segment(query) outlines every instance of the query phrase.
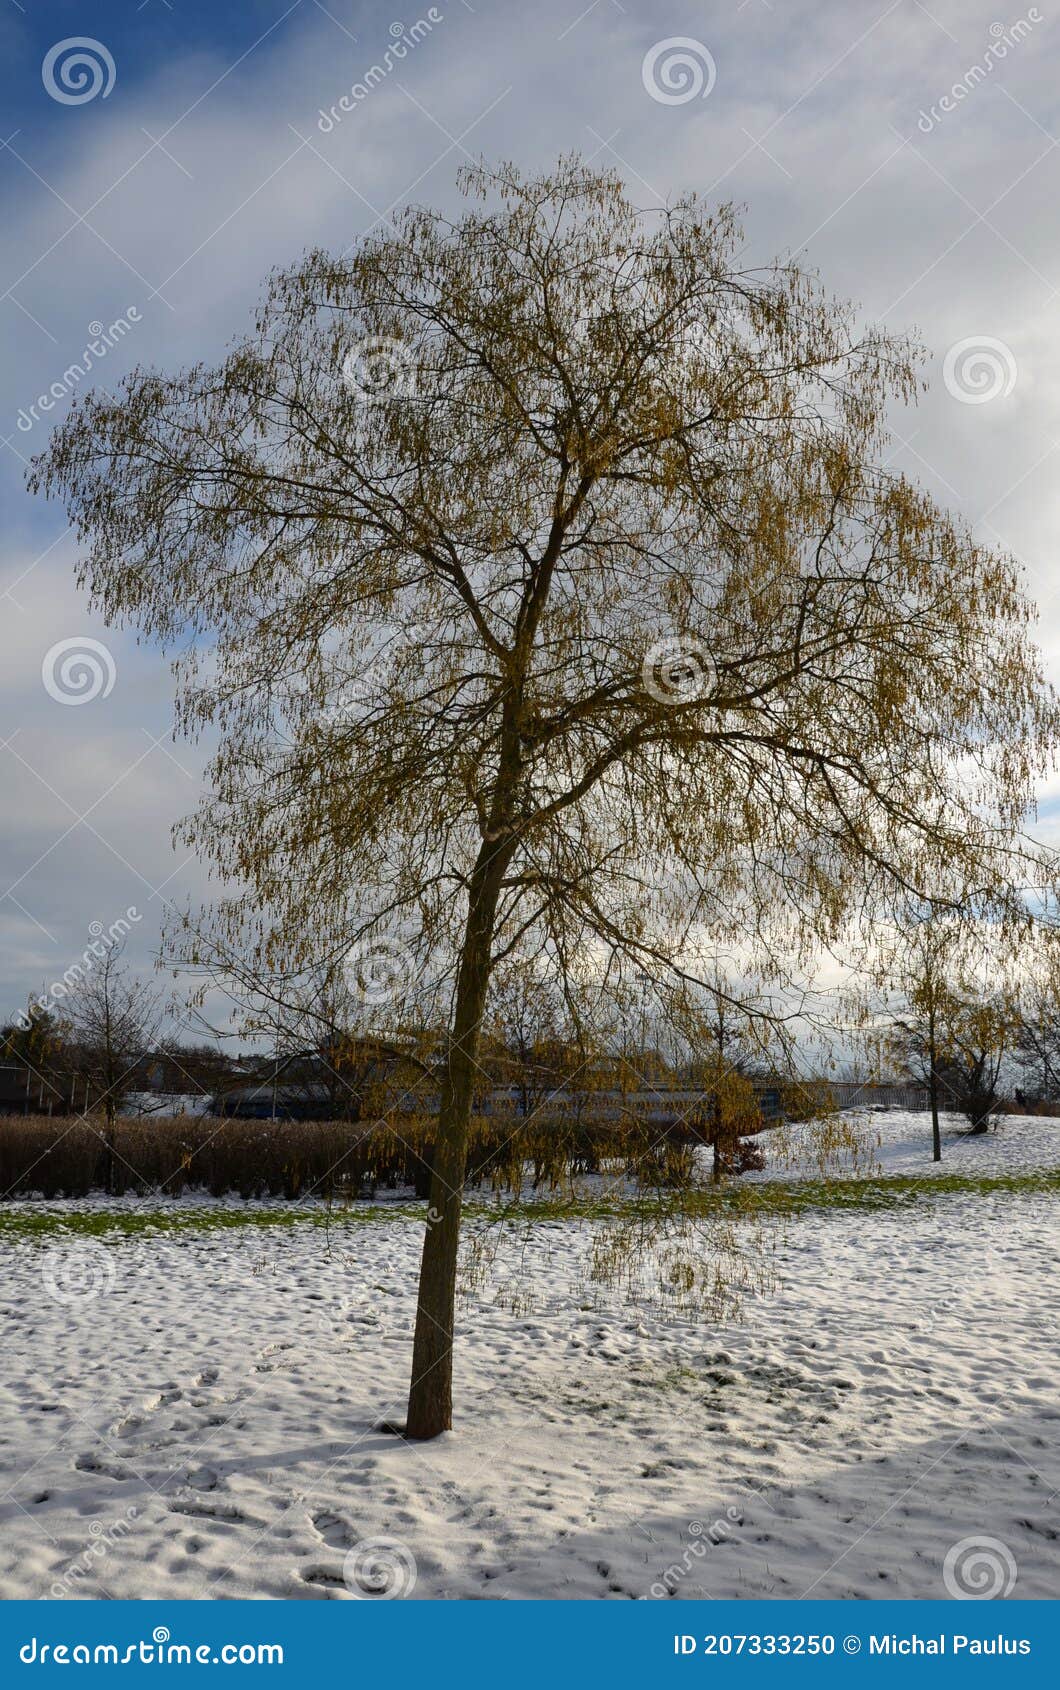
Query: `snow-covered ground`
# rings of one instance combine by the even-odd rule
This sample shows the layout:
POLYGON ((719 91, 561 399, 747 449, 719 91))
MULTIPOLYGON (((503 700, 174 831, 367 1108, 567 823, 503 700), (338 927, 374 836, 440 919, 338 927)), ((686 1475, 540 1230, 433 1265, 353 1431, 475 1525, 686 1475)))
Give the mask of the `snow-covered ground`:
MULTIPOLYGON (((865 1110, 846 1112, 858 1148, 853 1153, 840 1150, 828 1171, 844 1175, 980 1175, 1017 1174, 1060 1165, 1060 1117, 1002 1116, 998 1127, 984 1135, 970 1136, 965 1119, 954 1114, 941 1113, 942 1161, 936 1164, 931 1159, 931 1116, 902 1110, 865 1110)), ((815 1147, 822 1137, 819 1128, 789 1126, 763 1135, 758 1141, 767 1149, 767 1173, 749 1176, 756 1179, 818 1177, 821 1171, 815 1147)))
MULTIPOLYGON (((620 1292, 585 1292, 586 1225, 555 1220, 513 1233, 496 1277, 464 1308, 456 1360, 458 1429, 430 1446, 411 1446, 372 1427, 404 1409, 421 1226, 398 1216, 341 1226, 195 1231, 107 1244, 24 1241, 5 1245, 0 1423, 0 1596, 349 1598, 383 1566, 415 1598, 943 1597, 978 1577, 1015 1598, 1060 1594, 1056 1205, 1051 1193, 939 1193, 894 1210, 811 1211, 788 1220, 776 1240, 778 1289, 751 1301, 742 1324, 715 1325, 624 1303, 620 1292)), ((1015 1117, 987 1141, 947 1139, 942 1173, 1028 1170, 1060 1163, 1060 1122, 1015 1117)), ((931 1172, 927 1120, 898 1113, 869 1117, 884 1172, 931 1172)))
POLYGON ((209 1094, 200 1093, 130 1092, 124 1100, 121 1113, 130 1117, 189 1116, 200 1117, 209 1114, 213 1099, 209 1094))

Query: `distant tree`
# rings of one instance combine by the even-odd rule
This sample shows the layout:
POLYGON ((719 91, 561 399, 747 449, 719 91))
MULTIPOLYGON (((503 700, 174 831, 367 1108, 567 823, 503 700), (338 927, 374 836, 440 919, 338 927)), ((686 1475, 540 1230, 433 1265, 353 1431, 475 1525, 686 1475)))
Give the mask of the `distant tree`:
POLYGON ((155 1054, 165 1090, 213 1097, 233 1083, 234 1067, 233 1059, 215 1043, 175 1036, 159 1040, 155 1054))
POLYGON ((100 1182, 106 1192, 112 1188, 116 1119, 123 1103, 142 1080, 142 1069, 164 1022, 163 996, 121 964, 122 945, 109 948, 104 957, 83 973, 64 1001, 61 1022, 64 1040, 73 1066, 88 1086, 94 1110, 102 1114, 104 1124, 100 1182))
POLYGON ((413 206, 341 257, 315 252, 272 279, 254 331, 218 367, 133 374, 119 393, 83 392, 31 473, 31 487, 66 498, 97 607, 176 652, 181 727, 216 732, 210 797, 183 833, 243 895, 221 905, 217 922, 274 974, 297 972, 313 950, 338 959, 365 945, 403 946, 446 991, 448 1028, 413 1352, 407 1435, 430 1438, 450 1426, 457 1256, 477 1063, 495 966, 518 949, 570 983, 630 973, 704 981, 721 944, 772 980, 910 895, 958 908, 975 896, 1005 918, 1021 907, 1017 886, 1048 871, 1019 850, 1018 831, 1037 777, 1060 739, 1060 711, 1044 684, 1015 563, 980 545, 885 460, 887 406, 916 392, 916 357, 905 341, 866 330, 794 265, 745 270, 736 219, 689 196, 655 214, 640 214, 616 177, 570 158, 539 178, 472 167, 462 180, 475 202, 459 221, 413 206))
POLYGON ((1019 1068, 1022 1083, 1018 1089, 1021 1099, 1035 1103, 1054 1102, 1060 1097, 1060 1017, 1056 1016, 1051 1004, 1046 1001, 1027 1005, 1015 1042, 1014 1059, 1019 1068))
POLYGON ((711 1149, 712 1181, 719 1184, 725 1175, 743 1172, 765 1165, 760 1149, 741 1141, 762 1130, 763 1120, 753 1077, 771 1053, 780 1054, 781 1044, 773 1018, 763 1016, 758 1005, 744 998, 716 969, 706 984, 694 990, 685 984, 668 999, 668 1019, 686 1054, 680 1068, 690 1084, 704 1095, 704 1108, 691 1117, 711 1149))
POLYGON ((884 1042, 890 1056, 897 1060, 914 1081, 927 1088, 931 1121, 933 1161, 942 1160, 940 1103, 947 1064, 953 1053, 953 1034, 958 1006, 951 976, 956 967, 960 934, 955 924, 939 920, 911 918, 900 933, 891 978, 899 996, 899 1006, 886 1028, 884 1042))
POLYGON ((590 1091, 593 1076, 588 1069, 599 1047, 580 1043, 565 1015, 562 992, 555 978, 545 979, 527 958, 517 958, 499 972, 492 997, 490 1014, 483 1031, 482 1061, 486 1082, 511 1087, 517 1115, 528 1121, 546 1109, 562 1091, 572 1103, 576 1093, 590 1091))
POLYGON ((20 1063, 39 1075, 55 1067, 61 1061, 62 1045, 62 1030, 56 1013, 42 1005, 40 1000, 31 995, 28 1000, 26 1010, 0 1029, 0 1052, 4 1061, 20 1063))
POLYGON ((1022 1079, 1021 1091, 1037 1102, 1055 1103, 1060 1097, 1060 931, 1051 926, 1040 934, 1035 954, 1020 983, 1017 1015, 1013 1039, 1013 1059, 1022 1079))
POLYGON ((71 1086, 69 1056, 64 1046, 62 1026, 56 1012, 45 1005, 40 998, 30 995, 24 1012, 0 1029, 0 1061, 25 1069, 27 1106, 35 1101, 38 1108, 64 1107, 69 1102, 71 1086))
POLYGON ((985 936, 955 920, 923 917, 910 921, 900 933, 892 976, 899 992, 899 1006, 889 1022, 884 1042, 888 1050, 928 1092, 932 1124, 933 1160, 941 1161, 940 1107, 964 1114, 973 1135, 985 1133, 1000 1113, 1002 1072, 1018 1036, 1019 1019, 1016 995, 1008 977, 1008 966, 995 934, 985 936))
POLYGON ((407 1035, 402 1045, 377 1033, 357 983, 341 965, 329 963, 310 968, 295 989, 258 998, 242 1023, 242 1032, 268 1038, 274 1053, 264 1066, 271 1066, 286 1092, 301 1093, 323 1115, 333 1120, 359 1121, 381 1101, 388 1076, 400 1065, 416 1064, 406 1083, 422 1077, 424 1066, 407 1035))
POLYGON ((958 1004, 951 1031, 952 1054, 944 1069, 944 1078, 956 1107, 968 1120, 970 1135, 983 1135, 997 1125, 1005 1107, 1001 1086, 1003 1072, 1017 1035, 1018 1022, 1012 1003, 1002 992, 985 996, 967 996, 958 1004))

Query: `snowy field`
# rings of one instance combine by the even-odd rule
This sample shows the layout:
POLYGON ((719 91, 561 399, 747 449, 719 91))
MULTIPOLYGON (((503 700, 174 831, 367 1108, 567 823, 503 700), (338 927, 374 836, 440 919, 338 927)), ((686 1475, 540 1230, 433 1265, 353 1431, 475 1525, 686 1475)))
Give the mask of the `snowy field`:
MULTIPOLYGON (((847 1114, 862 1142, 857 1161, 847 1171, 867 1175, 991 1175, 1016 1174, 1060 1166, 1060 1117, 1005 1116, 997 1130, 982 1136, 969 1135, 966 1122, 958 1115, 940 1114, 943 1158, 939 1165, 931 1161, 931 1117, 905 1110, 849 1110, 847 1114)), ((759 1140, 767 1149, 768 1173, 750 1178, 817 1176, 811 1129, 785 1126, 781 1134, 768 1133, 759 1140)))
MULTIPOLYGON (((587 1228, 581 1221, 540 1222, 512 1237, 505 1285, 489 1284, 463 1310, 456 1362, 458 1429, 430 1446, 411 1446, 371 1428, 404 1408, 421 1226, 398 1216, 341 1225, 197 1230, 112 1243, 6 1242, 0 1416, 0 1596, 352 1598, 381 1559, 393 1569, 396 1591, 424 1598, 945 1597, 961 1579, 1019 1599, 1060 1595, 1056 1195, 1046 1192, 940 1192, 892 1210, 814 1210, 789 1218, 776 1238, 778 1289, 751 1301, 740 1324, 715 1325, 625 1304, 619 1292, 584 1293, 587 1228)), ((1012 1173, 1060 1165, 1060 1121, 1012 1118, 989 1140, 959 1139, 948 1122, 942 1174, 1012 1173)), ((870 1117, 884 1174, 932 1173, 927 1119, 898 1113, 870 1117)))

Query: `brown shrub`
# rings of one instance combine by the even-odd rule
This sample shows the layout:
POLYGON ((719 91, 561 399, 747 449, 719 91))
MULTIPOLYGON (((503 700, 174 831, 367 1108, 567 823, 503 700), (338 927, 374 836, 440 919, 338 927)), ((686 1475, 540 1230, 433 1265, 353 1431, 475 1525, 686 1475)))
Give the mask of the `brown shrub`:
MULTIPOLYGON (((387 1122, 304 1122, 183 1117, 120 1118, 115 1125, 111 1188, 113 1195, 157 1193, 176 1196, 187 1189, 247 1199, 351 1196, 380 1186, 413 1188, 426 1195, 434 1122, 430 1117, 403 1116, 387 1122)), ((507 1115, 478 1117, 472 1123, 468 1183, 515 1190, 528 1175, 538 1187, 559 1188, 574 1175, 587 1171, 621 1173, 646 1185, 667 1185, 694 1180, 691 1146, 703 1139, 692 1129, 660 1135, 657 1127, 629 1113, 619 1120, 590 1123, 570 1120, 526 1121, 507 1115)), ((80 1197, 103 1189, 106 1164, 103 1120, 89 1117, 0 1116, 0 1197, 80 1197)))
MULTIPOLYGON (((353 1192, 376 1182, 414 1183, 423 1133, 417 1122, 403 1122, 400 1129, 379 1124, 272 1121, 179 1117, 118 1120, 114 1132, 111 1189, 115 1195, 202 1190, 216 1196, 238 1195, 244 1198, 322 1196, 353 1192)), ((0 1117, 0 1196, 76 1197, 104 1187, 105 1150, 102 1123, 92 1118, 0 1117)))

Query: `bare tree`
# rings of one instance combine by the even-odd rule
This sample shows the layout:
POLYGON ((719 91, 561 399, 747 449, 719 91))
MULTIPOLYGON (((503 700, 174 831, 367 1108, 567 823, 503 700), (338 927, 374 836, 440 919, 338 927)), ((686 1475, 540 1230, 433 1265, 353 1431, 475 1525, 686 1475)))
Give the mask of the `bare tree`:
POLYGON ((1038 934, 1039 942, 1018 986, 1018 1022, 1014 1029, 1013 1056, 1023 1080, 1023 1087, 1017 1094, 1017 1101, 1022 1101, 1027 1091, 1036 1102, 1054 1103, 1060 1096, 1060 955, 1057 950, 1060 936, 1054 924, 1038 934))
POLYGON ((122 945, 114 945, 91 968, 84 971, 64 1002, 62 1020, 64 1040, 73 1062, 104 1122, 100 1183, 106 1192, 112 1188, 116 1121, 121 1106, 142 1078, 142 1065, 157 1038, 164 1019, 162 993, 145 985, 137 976, 121 965, 122 945))
POLYGON ((940 1095, 945 1081, 945 1068, 953 1053, 953 1037, 959 1000, 955 992, 960 932, 952 922, 912 918, 901 929, 892 976, 901 1001, 886 1031, 884 1043, 890 1055, 896 1058, 913 1079, 927 1088, 932 1129, 932 1155, 935 1162, 942 1161, 940 1095))
POLYGON ((1001 1074, 1019 1036, 1019 995, 1011 970, 1020 953, 998 942, 999 935, 952 919, 938 919, 921 913, 900 928, 892 977, 898 988, 899 1002, 888 1023, 883 1045, 927 1091, 932 1121, 933 1160, 941 1161, 940 1106, 965 1115, 972 1135, 985 1133, 1001 1111, 1001 1074))
POLYGON ((495 966, 520 950, 574 991, 610 978, 705 979, 719 945, 743 948, 747 972, 771 981, 910 894, 951 907, 977 901, 1014 920, 1017 883, 1047 872, 1021 861, 1016 829, 1060 729, 1027 628, 1031 617, 1012 560, 978 545, 920 489, 883 465, 886 405, 916 392, 916 357, 904 341, 866 330, 794 266, 741 271, 735 217, 689 196, 653 215, 638 213, 615 176, 569 159, 541 178, 472 167, 462 180, 474 203, 459 220, 417 207, 343 257, 318 252, 271 280, 255 330, 219 367, 133 374, 119 394, 85 393, 35 466, 30 485, 64 497, 84 547, 82 571, 104 616, 128 618, 177 656, 180 725, 217 731, 213 791, 182 835, 248 893, 218 907, 218 925, 277 972, 297 973, 310 952, 405 955, 448 996, 448 1029, 413 1354, 407 1435, 428 1438, 451 1426, 454 1303, 463 1188, 480 1037, 495 966))
POLYGON ((997 1124, 1004 1111, 1002 1076, 1018 1032, 1018 1018, 1013 1004, 1003 991, 965 995, 959 1004, 951 1032, 953 1054, 944 1074, 956 1106, 968 1121, 970 1135, 984 1135, 997 1124))

